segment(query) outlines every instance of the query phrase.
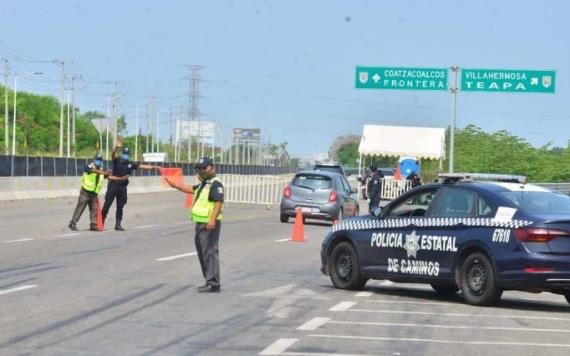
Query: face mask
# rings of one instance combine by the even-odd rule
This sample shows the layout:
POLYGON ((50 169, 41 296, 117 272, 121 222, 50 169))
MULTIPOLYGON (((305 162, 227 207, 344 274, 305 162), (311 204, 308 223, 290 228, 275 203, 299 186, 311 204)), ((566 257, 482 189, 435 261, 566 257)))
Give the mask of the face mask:
POLYGON ((98 160, 96 160, 95 163, 96 166, 99 167, 102 165, 102 161, 98 160))
POLYGON ((123 160, 128 161, 130 159, 130 155, 128 154, 123 154, 122 157, 123 160))

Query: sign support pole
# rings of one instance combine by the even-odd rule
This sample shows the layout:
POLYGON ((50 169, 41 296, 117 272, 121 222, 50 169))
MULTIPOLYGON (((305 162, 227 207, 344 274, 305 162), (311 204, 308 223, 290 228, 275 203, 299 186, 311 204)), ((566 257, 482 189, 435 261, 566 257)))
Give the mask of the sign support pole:
POLYGON ((450 67, 454 77, 454 86, 450 90, 452 97, 452 110, 450 132, 449 165, 449 173, 453 173, 454 171, 455 135, 456 117, 457 96, 458 90, 458 77, 459 67, 457 66, 450 67))

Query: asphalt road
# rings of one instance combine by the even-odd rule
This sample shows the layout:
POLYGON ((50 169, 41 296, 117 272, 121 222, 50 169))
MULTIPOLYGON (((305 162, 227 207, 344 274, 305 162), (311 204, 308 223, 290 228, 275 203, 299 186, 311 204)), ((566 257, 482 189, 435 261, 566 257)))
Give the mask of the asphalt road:
POLYGON ((188 220, 182 193, 130 195, 124 225, 127 231, 89 232, 86 213, 78 225, 82 230, 75 234, 66 228, 75 204, 73 200, 0 203, 0 354, 85 355, 278 355, 322 355, 329 354, 382 355, 568 355, 570 351, 570 308, 563 297, 547 294, 534 295, 507 291, 496 307, 479 308, 465 305, 459 296, 440 298, 428 286, 406 285, 380 281, 370 282, 364 292, 349 292, 333 289, 329 278, 320 274, 319 245, 330 225, 310 222, 305 226, 308 241, 304 243, 287 242, 294 223, 280 224, 277 207, 230 205, 226 208, 221 240, 222 294, 198 294, 196 288, 203 283, 193 243, 193 226, 188 220))

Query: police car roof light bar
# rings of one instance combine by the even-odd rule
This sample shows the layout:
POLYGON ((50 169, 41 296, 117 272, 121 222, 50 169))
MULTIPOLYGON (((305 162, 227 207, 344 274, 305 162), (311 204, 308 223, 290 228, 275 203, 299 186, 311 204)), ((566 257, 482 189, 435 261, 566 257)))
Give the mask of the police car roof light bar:
POLYGON ((440 179, 447 183, 454 183, 460 181, 490 181, 505 182, 526 184, 528 179, 526 176, 517 175, 499 174, 477 173, 441 173, 437 175, 440 179))

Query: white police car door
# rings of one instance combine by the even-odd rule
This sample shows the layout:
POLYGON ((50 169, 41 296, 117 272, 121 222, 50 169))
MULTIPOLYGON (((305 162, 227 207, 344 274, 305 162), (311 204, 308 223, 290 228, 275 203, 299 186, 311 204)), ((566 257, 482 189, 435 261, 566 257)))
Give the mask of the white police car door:
MULTIPOLYGON (((429 212, 439 187, 419 189, 415 194, 391 207, 383 214, 384 218, 380 221, 381 228, 374 230, 371 237, 367 259, 370 272, 375 274, 399 276, 403 274, 409 274, 417 271, 420 266, 418 253, 419 249, 419 238, 423 232, 421 227, 425 224, 421 223, 429 212)), ((435 266, 426 264, 426 273, 436 274, 435 266)), ((418 274, 424 271, 422 264, 422 269, 418 274)))

